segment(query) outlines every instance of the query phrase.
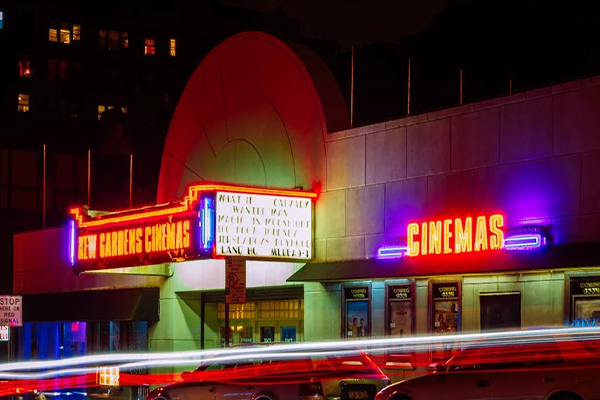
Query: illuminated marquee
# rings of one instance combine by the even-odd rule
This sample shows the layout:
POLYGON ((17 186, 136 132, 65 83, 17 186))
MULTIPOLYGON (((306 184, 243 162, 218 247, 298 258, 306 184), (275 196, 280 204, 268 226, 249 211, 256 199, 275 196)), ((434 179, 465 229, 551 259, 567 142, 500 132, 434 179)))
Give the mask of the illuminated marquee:
POLYGON ((217 192, 215 197, 216 209, 216 256, 239 256, 263 258, 284 258, 304 260, 309 260, 312 256, 312 198, 305 195, 295 197, 239 193, 217 192))
POLYGON ((412 256, 440 254, 477 252, 489 250, 500 250, 504 244, 504 216, 500 214, 492 214, 494 215, 428 221, 420 223, 412 223, 407 226, 407 255, 412 256))
POLYGON ((310 259, 312 255, 312 201, 317 195, 313 193, 287 190, 278 190, 210 184, 189 185, 187 196, 181 201, 119 212, 113 212, 91 217, 81 207, 70 210, 75 219, 71 223, 69 246, 70 261, 77 272, 102 269, 144 265, 191 259, 233 256, 241 256, 253 258, 310 259))

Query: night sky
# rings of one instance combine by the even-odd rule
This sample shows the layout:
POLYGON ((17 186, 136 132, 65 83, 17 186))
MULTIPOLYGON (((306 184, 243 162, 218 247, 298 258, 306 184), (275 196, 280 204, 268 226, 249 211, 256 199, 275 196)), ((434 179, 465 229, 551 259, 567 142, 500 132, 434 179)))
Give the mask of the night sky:
POLYGON ((277 12, 282 8, 286 16, 300 20, 302 34, 310 37, 325 38, 341 43, 343 50, 353 45, 369 44, 379 42, 398 42, 400 37, 411 35, 427 29, 435 17, 446 9, 448 0, 420 0, 416 1, 400 0, 267 0, 250 2, 246 0, 222 0, 223 4, 266 12, 277 12))

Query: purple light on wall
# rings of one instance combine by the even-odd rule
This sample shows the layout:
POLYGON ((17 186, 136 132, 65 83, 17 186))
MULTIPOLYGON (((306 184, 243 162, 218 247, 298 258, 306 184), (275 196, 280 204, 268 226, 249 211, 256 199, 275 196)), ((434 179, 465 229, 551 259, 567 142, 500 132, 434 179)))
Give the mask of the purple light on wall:
POLYGON ((378 257, 383 258, 394 258, 403 257, 407 251, 407 247, 405 246, 383 246, 378 249, 378 257))
POLYGON ((546 238, 540 234, 521 234, 519 235, 515 235, 507 236, 504 240, 504 248, 507 250, 535 250, 540 248, 546 245, 546 238))
POLYGON ((203 250, 207 250, 212 248, 214 241, 214 217, 215 213, 214 206, 214 200, 210 197, 207 196, 202 198, 201 202, 199 227, 200 229, 200 248, 203 250))
POLYGON ((75 262, 75 221, 71 220, 69 224, 70 225, 70 229, 69 233, 70 237, 69 244, 70 245, 69 250, 69 257, 71 266, 74 266, 75 262))

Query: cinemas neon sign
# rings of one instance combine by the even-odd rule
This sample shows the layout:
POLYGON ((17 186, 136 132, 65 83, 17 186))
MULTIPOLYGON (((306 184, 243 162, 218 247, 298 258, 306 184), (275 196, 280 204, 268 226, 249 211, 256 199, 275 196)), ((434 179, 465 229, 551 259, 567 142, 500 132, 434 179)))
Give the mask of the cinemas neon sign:
POLYGON ((406 254, 410 256, 431 255, 435 254, 468 253, 502 249, 504 244, 504 217, 501 213, 492 215, 427 221, 419 223, 410 223, 407 227, 407 239, 406 254))
POLYGON ((254 258, 307 259, 312 258, 312 202, 317 194, 292 190, 279 190, 211 184, 190 185, 183 200, 171 203, 91 216, 81 207, 69 210, 74 218, 70 225, 69 246, 69 258, 76 272, 113 268, 155 264, 193 259, 238 256, 254 258))

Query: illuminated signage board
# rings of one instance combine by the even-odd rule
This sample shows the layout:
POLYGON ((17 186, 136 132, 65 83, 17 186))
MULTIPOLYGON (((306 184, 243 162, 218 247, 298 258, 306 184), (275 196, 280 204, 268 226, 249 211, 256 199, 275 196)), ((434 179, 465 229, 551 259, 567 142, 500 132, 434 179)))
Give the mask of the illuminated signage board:
POLYGON ((209 184, 189 185, 187 195, 183 200, 167 204, 123 211, 100 214, 94 217, 90 216, 81 208, 71 209, 74 218, 71 224, 69 238, 69 258, 76 272, 153 264, 202 258, 237 256, 252 258, 268 258, 306 260, 312 258, 312 200, 317 194, 307 192, 278 190, 209 184))
POLYGON ((406 254, 410 256, 458 253, 467 253, 502 249, 504 244, 504 216, 500 214, 494 214, 489 216, 481 215, 481 216, 429 221, 418 223, 412 223, 407 226, 407 239, 406 254))
POLYGON ((238 256, 256 258, 271 258, 307 260, 312 259, 312 198, 305 196, 287 196, 225 192, 217 192, 215 198, 216 228, 216 256, 238 256))
POLYGON ((6 325, 0 325, 0 341, 9 341, 10 339, 10 326, 6 325))

